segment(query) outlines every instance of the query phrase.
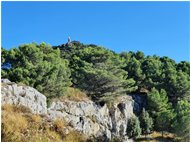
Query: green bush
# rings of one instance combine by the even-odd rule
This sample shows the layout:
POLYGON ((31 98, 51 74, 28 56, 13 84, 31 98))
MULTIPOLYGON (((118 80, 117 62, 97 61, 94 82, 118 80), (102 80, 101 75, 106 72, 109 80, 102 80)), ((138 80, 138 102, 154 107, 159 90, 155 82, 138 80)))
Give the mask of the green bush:
POLYGON ((135 116, 133 117, 128 120, 127 127, 127 134, 129 138, 138 138, 141 134, 140 122, 138 118, 135 116))

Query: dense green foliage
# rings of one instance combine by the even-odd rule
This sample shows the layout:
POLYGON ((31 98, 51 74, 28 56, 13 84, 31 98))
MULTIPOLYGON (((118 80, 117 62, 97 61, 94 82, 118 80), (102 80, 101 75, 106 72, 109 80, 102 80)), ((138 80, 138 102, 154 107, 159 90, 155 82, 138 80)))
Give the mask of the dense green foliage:
POLYGON ((172 105, 168 102, 168 98, 165 90, 161 89, 161 91, 160 92, 154 88, 148 93, 148 109, 152 117, 154 118, 155 122, 155 129, 163 132, 164 131, 169 130, 171 126, 173 117, 174 117, 173 108, 172 110, 172 105))
POLYGON ((54 97, 58 97, 65 94, 65 90, 69 87, 73 87, 79 89, 87 94, 94 102, 107 102, 114 101, 117 96, 122 95, 126 95, 129 93, 147 93, 147 106, 140 116, 141 125, 139 122, 136 118, 129 121, 128 134, 131 137, 137 137, 140 133, 140 125, 144 135, 154 130, 161 131, 175 131, 179 136, 189 140, 190 122, 189 118, 190 112, 190 62, 183 61, 178 63, 168 57, 150 56, 145 56, 143 52, 124 52, 119 54, 107 49, 92 44, 90 45, 85 45, 75 41, 70 44, 65 44, 61 46, 56 46, 52 47, 43 43, 38 45, 34 43, 19 46, 19 48, 14 48, 8 51, 2 48, 1 49, 1 57, 2 65, 10 64, 12 68, 3 68, 1 71, 2 78, 7 78, 15 82, 20 82, 24 84, 32 86, 44 94, 50 99, 54 97))
POLYGON ((183 139, 183 141, 187 141, 188 142, 190 139, 190 103, 187 101, 179 101, 176 108, 176 115, 174 124, 174 128, 177 134, 179 134, 183 139))
POLYGON ((91 98, 96 101, 105 101, 109 100, 114 99, 115 96, 122 95, 136 90, 137 88, 138 87, 134 86, 135 82, 133 79, 129 79, 128 76, 128 72, 123 69, 122 69, 125 64, 123 59, 117 54, 109 50, 99 47, 90 47, 86 48, 84 47, 80 47, 73 45, 71 49, 66 47, 62 49, 61 48, 62 53, 62 57, 68 59, 70 62, 70 66, 72 79, 74 87, 76 87, 86 91, 91 98))
POLYGON ((129 137, 130 138, 138 138, 141 134, 140 122, 138 118, 136 117, 132 117, 134 118, 129 119, 127 125, 127 134, 129 137))
POLYGON ((60 58, 60 52, 58 49, 54 50, 49 46, 44 43, 43 43, 39 45, 32 43, 34 44, 28 44, 19 46, 19 48, 16 48, 12 49, 5 54, 4 55, 5 51, 3 49, 2 52, 3 62, 5 62, 10 63, 12 67, 10 69, 4 70, 3 69, 4 73, 2 74, 2 78, 9 78, 11 81, 16 82, 21 82, 24 84, 31 86, 35 88, 44 94, 49 98, 50 98, 63 95, 64 91, 65 91, 66 87, 71 85, 70 76, 70 71, 68 67, 68 61, 64 59, 60 58))
POLYGON ((146 135, 150 133, 152 131, 153 127, 153 119, 150 117, 148 112, 144 109, 143 108, 142 114, 140 116, 140 125, 142 129, 142 133, 146 135))
POLYGON ((169 57, 148 56, 146 58, 142 52, 132 53, 134 52, 129 52, 127 53, 121 53, 121 56, 125 58, 127 63, 125 68, 124 68, 129 74, 129 78, 133 78, 136 82, 137 87, 138 86, 139 90, 143 89, 147 89, 149 90, 154 87, 159 90, 161 89, 165 89, 168 95, 170 101, 174 104, 176 104, 178 100, 182 99, 187 98, 190 96, 190 77, 189 73, 190 63, 184 61, 178 64, 174 61, 171 59, 167 58, 169 57))

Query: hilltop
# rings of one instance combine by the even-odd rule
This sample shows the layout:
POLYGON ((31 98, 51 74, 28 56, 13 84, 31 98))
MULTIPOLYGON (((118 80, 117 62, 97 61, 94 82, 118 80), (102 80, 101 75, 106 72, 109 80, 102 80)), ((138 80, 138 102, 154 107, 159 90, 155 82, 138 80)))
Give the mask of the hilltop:
MULTIPOLYGON (((173 60, 167 57, 151 56, 145 56, 143 52, 123 52, 119 54, 106 48, 91 44, 86 45, 76 41, 75 41, 58 46, 51 46, 44 43, 38 44, 35 43, 22 45, 17 48, 12 49, 8 51, 2 48, 1 50, 3 67, 1 72, 2 78, 8 78, 10 81, 30 86, 36 89, 47 97, 48 106, 51 106, 54 99, 66 96, 71 96, 76 94, 76 91, 70 95, 69 88, 78 89, 84 95, 98 106, 102 106, 106 105, 112 107, 115 103, 118 97, 123 96, 133 96, 134 94, 138 94, 138 96, 145 96, 146 103, 142 106, 138 112, 135 112, 135 117, 127 123, 128 127, 124 128, 127 136, 130 138, 137 138, 142 134, 146 135, 154 131, 167 132, 171 132, 181 137, 185 141, 189 141, 189 130, 190 118, 190 62, 184 61, 177 63, 173 60), (10 68, 4 68, 6 64, 10 64, 10 68)), ((138 98, 133 97, 136 102, 138 98)))

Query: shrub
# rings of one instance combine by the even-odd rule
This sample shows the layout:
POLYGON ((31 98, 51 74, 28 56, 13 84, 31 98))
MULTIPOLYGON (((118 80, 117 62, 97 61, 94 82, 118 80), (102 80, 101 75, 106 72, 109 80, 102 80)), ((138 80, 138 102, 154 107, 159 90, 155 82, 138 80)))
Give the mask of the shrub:
POLYGON ((143 108, 142 114, 140 116, 140 124, 142 129, 142 133, 145 134, 145 138, 146 136, 146 135, 150 133, 152 131, 153 125, 153 119, 150 117, 148 112, 144 110, 146 109, 143 108))
POLYGON ((89 100, 89 99, 85 93, 76 88, 69 87, 64 95, 65 96, 60 97, 61 100, 70 99, 68 100, 79 101, 84 101, 89 100))
POLYGON ((42 118, 38 115, 32 115, 31 118, 32 122, 40 123, 42 120, 42 118))
POLYGON ((64 131, 65 125, 66 125, 64 120, 62 119, 56 119, 53 124, 55 124, 53 126, 55 131, 59 133, 59 134, 63 136, 64 135, 64 131))
POLYGON ((127 129, 127 134, 129 137, 130 138, 137 138, 141 135, 141 131, 139 119, 136 117, 132 117, 132 118, 128 120, 127 129))
POLYGON ((31 113, 31 110, 28 108, 22 105, 13 105, 15 106, 8 104, 6 104, 2 106, 2 110, 4 110, 10 113, 13 112, 14 112, 17 113, 15 112, 20 113, 31 113))

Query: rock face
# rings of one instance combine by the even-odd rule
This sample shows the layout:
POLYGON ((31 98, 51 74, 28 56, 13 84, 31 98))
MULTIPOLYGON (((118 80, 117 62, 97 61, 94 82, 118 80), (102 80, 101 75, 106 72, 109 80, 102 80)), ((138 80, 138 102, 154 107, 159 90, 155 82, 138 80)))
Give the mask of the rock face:
POLYGON ((77 102, 66 100, 64 102, 56 101, 58 102, 53 102, 49 109, 48 110, 49 117, 52 119, 55 119, 59 117, 61 118, 65 117, 63 118, 73 127, 77 130, 80 131, 89 136, 96 136, 105 135, 110 138, 111 137, 111 133, 110 131, 112 127, 112 122, 110 117, 109 116, 109 111, 106 105, 105 105, 102 107, 100 107, 96 105, 91 101, 83 101, 77 102))
POLYGON ((132 97, 134 101, 134 105, 133 110, 136 114, 140 114, 142 112, 143 108, 146 108, 147 104, 147 94, 130 94, 128 95, 132 97))
POLYGON ((46 97, 42 94, 40 93, 35 89, 31 87, 27 86, 19 85, 15 83, 11 82, 10 81, 6 79, 2 79, 1 82, 2 82, 1 87, 1 104, 9 104, 18 105, 22 105, 31 109, 32 112, 38 114, 46 114, 47 112, 47 108, 46 97))
POLYGON ((12 82, 7 79, 1 79, 1 83, 10 83, 12 82))
POLYGON ((120 98, 118 103, 115 103, 111 109, 109 110, 110 112, 110 116, 112 120, 111 119, 112 123, 112 136, 122 137, 123 139, 127 139, 127 133, 126 135, 127 125, 129 118, 133 117, 134 113, 133 115, 133 100, 128 96, 124 96, 120 98))
POLYGON ((7 80, 2 80, 1 93, 2 98, 1 103, 4 104, 22 105, 27 107, 31 109, 33 113, 41 114, 45 114, 49 120, 60 118, 64 118, 71 128, 79 131, 85 134, 90 137, 100 137, 104 139, 103 141, 107 141, 114 137, 119 137, 123 139, 123 140, 127 140, 126 132, 128 119, 133 116, 133 108, 134 102, 130 96, 123 96, 119 98, 114 104, 109 107, 105 104, 103 106, 97 105, 91 100, 81 101, 76 101, 66 100, 62 101, 58 100, 54 100, 52 104, 47 109, 46 97, 33 88, 31 87, 16 84, 7 80))
POLYGON ((128 119, 132 117, 133 115, 133 102, 130 97, 126 96, 125 97, 121 97, 119 102, 118 103, 114 103, 112 107, 108 108, 106 104, 103 106, 97 106, 94 102, 90 101, 83 101, 77 102, 66 100, 64 102, 58 101, 52 103, 52 104, 48 110, 48 114, 50 118, 51 119, 55 119, 59 117, 62 118, 64 117, 67 122, 73 127, 77 130, 80 131, 89 136, 99 137, 103 136, 106 138, 103 140, 110 139, 111 139, 111 137, 119 136, 120 138, 127 139, 126 131, 128 119))

